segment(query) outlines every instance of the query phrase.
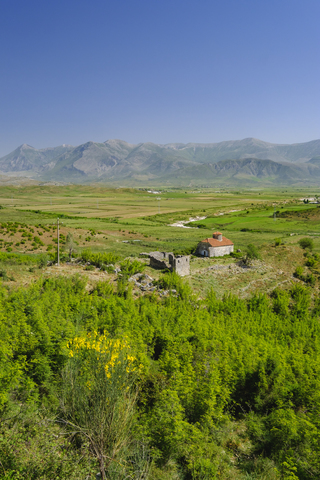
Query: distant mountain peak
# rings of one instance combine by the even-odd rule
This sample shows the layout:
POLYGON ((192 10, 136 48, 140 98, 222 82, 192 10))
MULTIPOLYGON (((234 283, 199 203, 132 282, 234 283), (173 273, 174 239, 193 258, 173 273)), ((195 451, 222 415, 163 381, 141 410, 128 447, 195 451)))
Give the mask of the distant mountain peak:
POLYGON ((320 154, 320 140, 291 145, 268 143, 253 137, 242 139, 209 144, 201 143, 173 143, 164 145, 147 142, 131 144, 119 139, 109 139, 102 143, 89 141, 75 147, 65 144, 58 147, 37 149, 27 144, 22 145, 12 152, 0 159, 0 172, 23 172, 28 171, 28 175, 44 181, 54 181, 81 182, 100 181, 124 184, 137 184, 153 182, 182 185, 198 182, 209 182, 244 181, 258 179, 268 182, 272 181, 299 182, 320 182, 320 166, 318 158, 320 154))
POLYGON ((24 143, 25 144, 19 145, 21 146, 17 148, 21 149, 31 149, 35 150, 35 149, 34 147, 24 143))

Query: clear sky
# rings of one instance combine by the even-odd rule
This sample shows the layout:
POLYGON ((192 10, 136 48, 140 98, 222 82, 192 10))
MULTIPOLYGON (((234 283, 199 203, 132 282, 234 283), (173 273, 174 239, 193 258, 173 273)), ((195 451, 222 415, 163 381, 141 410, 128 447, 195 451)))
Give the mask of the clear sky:
POLYGON ((149 141, 157 143, 184 142, 203 142, 208 143, 252 137, 275 143, 298 143, 320 138, 320 0, 38 0, 0 0, 0 156, 8 153, 24 142, 38 148, 63 144, 78 145, 90 140, 101 142, 115 137, 133 143, 149 141))

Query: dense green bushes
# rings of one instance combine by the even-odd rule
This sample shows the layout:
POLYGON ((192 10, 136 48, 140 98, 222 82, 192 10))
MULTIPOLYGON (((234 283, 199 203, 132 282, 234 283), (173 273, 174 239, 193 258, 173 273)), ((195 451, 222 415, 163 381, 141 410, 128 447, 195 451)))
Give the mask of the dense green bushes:
MULTIPOLYGON (((304 276, 304 271, 302 266, 298 266, 295 270, 293 276, 294 274, 294 277, 299 279, 314 287, 316 280, 313 274, 312 273, 308 273, 305 275, 304 276)), ((310 266, 310 264, 307 263, 308 266, 310 266)))
MULTIPOLYGON (((153 480, 226 479, 285 479, 297 477, 301 480, 320 478, 320 349, 319 298, 312 299, 309 289, 300 285, 293 286, 290 291, 275 290, 271 296, 257 295, 246 301, 230 295, 218 300, 212 290, 205 300, 198 300, 191 295, 188 285, 177 276, 167 273, 161 278, 161 287, 178 293, 161 299, 155 294, 133 299, 128 290, 126 295, 118 295, 109 284, 100 283, 91 291, 87 291, 85 282, 78 277, 42 280, 27 288, 8 292, 3 286, 0 291, 0 390, 2 433, 0 445, 0 460, 7 478, 44 479, 59 478, 94 478, 99 468, 88 439, 68 427, 65 421, 71 421, 70 407, 82 401, 90 403, 90 398, 77 400, 65 409, 65 394, 72 384, 65 373, 71 358, 67 346, 69 340, 96 332, 113 341, 125 338, 139 367, 134 383, 138 393, 135 406, 134 437, 141 445, 122 456, 135 480, 139 478, 131 462, 149 462, 149 475, 145 477, 153 480), (137 450, 146 452, 143 459, 136 457, 137 450)), ((113 468, 108 477, 119 480, 122 475, 113 468)), ((88 381, 90 372, 86 371, 82 377, 88 381)))
POLYGON ((174 248, 173 251, 174 254, 177 255, 191 255, 195 253, 198 243, 187 247, 178 248, 174 248))
POLYGON ((126 277, 131 276, 137 273, 140 273, 144 271, 146 267, 146 264, 138 260, 134 260, 126 259, 120 263, 121 274, 126 277))
POLYGON ((83 262, 87 263, 88 262, 93 265, 94 265, 99 268, 100 268, 104 265, 114 264, 118 261, 120 257, 111 252, 109 253, 94 253, 90 250, 83 250, 81 253, 80 258, 83 262))
POLYGON ((24 255, 12 253, 0 252, 0 261, 9 265, 17 265, 28 264, 37 263, 38 259, 38 256, 24 255))

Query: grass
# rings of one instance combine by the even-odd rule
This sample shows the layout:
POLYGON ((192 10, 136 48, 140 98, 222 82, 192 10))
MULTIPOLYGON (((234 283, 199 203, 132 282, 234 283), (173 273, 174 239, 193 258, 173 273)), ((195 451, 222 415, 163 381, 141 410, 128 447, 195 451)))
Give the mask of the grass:
MULTIPOLYGON (((244 250, 249 243, 257 245, 262 253, 263 261, 267 266, 248 271, 235 269, 236 260, 230 258, 212 259, 193 259, 191 263, 192 275, 189 280, 193 289, 200 293, 212 286, 219 295, 231 290, 243 295, 259 289, 267 291, 275 285, 292 280, 292 273, 296 266, 303 264, 302 250, 297 244, 302 237, 309 236, 314 240, 315 251, 320 252, 320 208, 316 205, 304 204, 300 198, 316 194, 312 189, 257 189, 245 190, 209 189, 178 189, 162 190, 160 194, 151 194, 145 189, 113 189, 96 186, 71 185, 62 187, 52 186, 2 187, 0 196, 0 251, 32 255, 55 251, 57 231, 55 225, 58 216, 63 217, 60 229, 62 249, 64 240, 69 232, 73 235, 78 253, 89 247, 95 252, 114 252, 122 258, 130 256, 138 257, 141 252, 154 250, 179 252, 190 251, 204 238, 211 236, 213 230, 219 230, 234 242, 236 249, 244 250), (171 223, 196 217, 207 217, 192 224, 193 228, 170 227, 171 223), (280 238, 285 245, 274 247, 275 238, 280 238), (218 264, 222 269, 207 269, 218 264), (273 218, 274 209, 278 218, 273 218)), ((20 271, 8 272, 9 276, 16 279, 16 284, 23 284, 40 275, 41 271, 30 272, 24 268, 20 271)), ((85 271, 81 268, 81 274, 99 277, 99 271, 85 271)), ((158 273, 150 271, 151 276, 156 277, 158 273)), ((8 269, 17 267, 8 265, 8 269)))

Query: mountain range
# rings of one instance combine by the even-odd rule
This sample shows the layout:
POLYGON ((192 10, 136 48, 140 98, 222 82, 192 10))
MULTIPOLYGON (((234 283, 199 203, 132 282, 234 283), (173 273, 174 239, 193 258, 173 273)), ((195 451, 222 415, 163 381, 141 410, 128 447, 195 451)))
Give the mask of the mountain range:
POLYGON ((51 148, 37 149, 25 144, 0 159, 0 176, 26 177, 41 182, 85 183, 92 182, 102 182, 110 184, 133 185, 168 185, 187 186, 260 183, 269 184, 290 184, 295 185, 312 184, 320 184, 320 140, 290 145, 269 143, 252 138, 242 140, 205 144, 194 143, 161 145, 147 142, 134 145, 121 140, 109 140, 103 143, 88 142, 78 146, 64 145, 51 148))

